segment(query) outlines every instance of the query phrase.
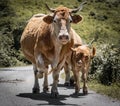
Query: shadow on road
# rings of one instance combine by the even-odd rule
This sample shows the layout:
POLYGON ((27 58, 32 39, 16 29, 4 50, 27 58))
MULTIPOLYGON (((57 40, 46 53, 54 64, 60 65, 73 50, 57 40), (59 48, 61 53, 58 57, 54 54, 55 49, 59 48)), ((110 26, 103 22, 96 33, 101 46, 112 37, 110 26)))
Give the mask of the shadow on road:
MULTIPOLYGON (((50 93, 41 93, 37 94, 29 93, 21 93, 18 95, 15 96, 26 98, 29 98, 35 100, 45 101, 45 103, 39 104, 37 105, 63 105, 74 106, 72 105, 77 106, 79 105, 75 104, 71 104, 67 103, 68 104, 61 102, 68 99, 67 98, 71 97, 68 95, 58 95, 60 96, 56 99, 57 98, 51 98, 51 97, 50 93), (47 102, 49 103, 46 103, 47 102)), ((79 94, 79 96, 80 96, 80 95, 79 94)), ((74 99, 74 96, 73 97, 74 99)))

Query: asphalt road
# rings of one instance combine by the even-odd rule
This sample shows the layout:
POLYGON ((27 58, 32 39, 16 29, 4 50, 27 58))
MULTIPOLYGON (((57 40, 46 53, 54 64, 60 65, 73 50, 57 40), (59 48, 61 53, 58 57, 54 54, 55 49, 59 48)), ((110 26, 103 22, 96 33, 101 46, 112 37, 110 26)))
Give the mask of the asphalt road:
MULTIPOLYGON (((59 98, 55 99, 51 98, 50 93, 50 92, 46 94, 42 92, 42 87, 43 79, 41 79, 39 80, 41 88, 41 93, 37 94, 32 94, 33 80, 33 75, 32 66, 28 66, 26 67, 22 67, 10 68, 0 69, 0 106, 49 106, 49 105, 53 106, 58 105, 77 106, 120 106, 120 101, 115 100, 103 95, 98 94, 93 91, 89 91, 89 94, 85 96, 80 92, 78 96, 73 95, 74 91, 74 88, 70 87, 67 87, 67 88, 63 86, 64 80, 62 79, 60 79, 58 87, 59 93, 59 98)), ((51 88, 52 81, 52 77, 50 74, 49 79, 49 87, 51 88)))

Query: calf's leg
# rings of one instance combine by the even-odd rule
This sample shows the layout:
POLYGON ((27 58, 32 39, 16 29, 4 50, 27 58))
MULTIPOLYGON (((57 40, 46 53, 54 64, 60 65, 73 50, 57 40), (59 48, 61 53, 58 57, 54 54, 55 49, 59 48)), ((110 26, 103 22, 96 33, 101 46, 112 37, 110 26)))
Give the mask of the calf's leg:
POLYGON ((87 81, 87 74, 85 70, 82 72, 83 85, 83 94, 88 94, 88 90, 87 81))
POLYGON ((80 90, 80 76, 79 71, 75 71, 75 69, 73 72, 75 84, 75 94, 78 94, 80 90))

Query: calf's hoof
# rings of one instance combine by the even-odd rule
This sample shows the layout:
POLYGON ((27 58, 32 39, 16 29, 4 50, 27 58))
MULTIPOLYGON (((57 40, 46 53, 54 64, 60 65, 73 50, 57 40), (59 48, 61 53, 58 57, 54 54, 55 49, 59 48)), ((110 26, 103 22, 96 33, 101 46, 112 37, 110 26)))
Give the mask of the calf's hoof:
POLYGON ((70 82, 66 82, 65 81, 64 86, 70 86, 70 82))
POLYGON ((86 95, 88 94, 88 92, 87 88, 83 88, 83 94, 86 95))
POLYGON ((40 92, 40 89, 38 88, 33 88, 32 91, 32 93, 36 94, 40 92))
POLYGON ((51 97, 54 98, 58 98, 59 94, 58 92, 51 92, 51 97))

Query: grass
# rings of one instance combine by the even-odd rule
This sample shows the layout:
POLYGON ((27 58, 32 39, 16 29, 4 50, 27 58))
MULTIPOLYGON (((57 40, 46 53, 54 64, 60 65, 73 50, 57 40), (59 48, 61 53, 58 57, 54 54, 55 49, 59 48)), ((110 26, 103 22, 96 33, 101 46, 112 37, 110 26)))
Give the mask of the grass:
POLYGON ((89 81, 88 84, 89 88, 92 90, 96 91, 98 93, 109 96, 110 97, 120 100, 120 85, 116 84, 113 84, 109 86, 106 86, 101 84, 96 81, 89 81))
MULTIPOLYGON (((107 95, 109 97, 111 97, 115 99, 120 100, 120 83, 115 84, 114 82, 113 84, 109 86, 104 86, 106 85, 101 84, 97 81, 95 80, 91 80, 93 81, 88 81, 88 85, 89 89, 94 91, 100 94, 107 95)), ((65 78, 65 74, 63 72, 60 77, 63 79, 65 78)), ((81 84, 82 86, 82 83, 81 84)))

